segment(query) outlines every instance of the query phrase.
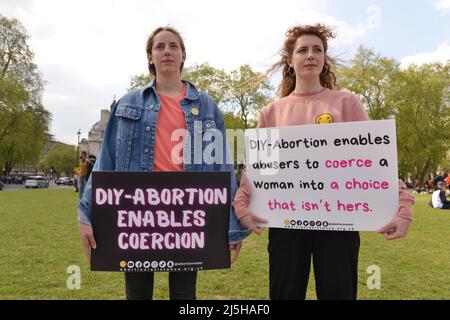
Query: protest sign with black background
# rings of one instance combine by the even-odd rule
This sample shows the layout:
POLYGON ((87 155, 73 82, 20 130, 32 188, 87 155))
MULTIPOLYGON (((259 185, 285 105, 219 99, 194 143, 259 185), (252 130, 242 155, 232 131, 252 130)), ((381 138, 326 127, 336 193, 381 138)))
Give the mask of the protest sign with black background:
POLYGON ((131 272, 180 271, 193 271, 207 269, 230 268, 230 256, 228 244, 228 236, 230 205, 230 185, 231 177, 229 172, 121 172, 105 171, 92 173, 93 193, 92 224, 98 249, 92 250, 91 271, 126 271, 131 272))

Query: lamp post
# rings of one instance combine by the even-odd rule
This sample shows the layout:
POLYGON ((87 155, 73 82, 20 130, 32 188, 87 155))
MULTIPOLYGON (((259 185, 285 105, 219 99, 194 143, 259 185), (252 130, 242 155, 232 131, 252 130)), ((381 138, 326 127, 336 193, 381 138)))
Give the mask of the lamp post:
POLYGON ((80 137, 81 133, 80 129, 79 128, 77 133, 78 137, 77 151, 76 158, 76 166, 78 166, 79 150, 80 137))

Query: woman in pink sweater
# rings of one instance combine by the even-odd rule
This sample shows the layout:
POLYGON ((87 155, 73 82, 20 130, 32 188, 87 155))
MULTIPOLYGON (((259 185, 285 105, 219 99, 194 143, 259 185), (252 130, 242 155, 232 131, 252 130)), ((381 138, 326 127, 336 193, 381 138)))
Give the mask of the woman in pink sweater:
MULTIPOLYGON (((335 37, 333 33, 327 26, 317 25, 296 26, 288 30, 282 52, 281 60, 273 66, 272 71, 282 68, 283 79, 280 88, 280 99, 269 104, 263 108, 258 123, 258 128, 310 124, 315 124, 370 120, 358 97, 350 93, 336 90, 336 78, 331 69, 331 59, 327 56, 328 40, 335 37)), ((270 299, 305 299, 312 255, 318 299, 357 299, 357 270, 360 241, 359 232, 326 231, 269 228, 269 237, 270 299)), ((413 217, 411 207, 414 201, 403 182, 399 181, 400 202, 397 214, 392 221, 379 231, 389 240, 405 237, 413 217)), ((267 221, 254 215, 248 208, 251 196, 248 178, 244 172, 233 204, 241 224, 260 235, 263 229, 256 224, 267 221)))

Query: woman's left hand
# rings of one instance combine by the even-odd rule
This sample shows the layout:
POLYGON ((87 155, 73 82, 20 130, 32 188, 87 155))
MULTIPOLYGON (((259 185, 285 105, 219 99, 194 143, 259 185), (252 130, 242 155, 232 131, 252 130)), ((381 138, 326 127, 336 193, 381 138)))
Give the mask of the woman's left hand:
POLYGON ((231 257, 231 263, 232 265, 239 255, 240 251, 240 250, 242 246, 242 241, 234 244, 230 244, 229 247, 229 248, 232 253, 234 250, 234 254, 231 257))
POLYGON ((377 231, 377 232, 382 234, 387 240, 392 240, 402 238, 406 236, 408 232, 409 226, 411 222, 410 220, 403 218, 399 216, 395 216, 389 223, 382 228, 377 231))

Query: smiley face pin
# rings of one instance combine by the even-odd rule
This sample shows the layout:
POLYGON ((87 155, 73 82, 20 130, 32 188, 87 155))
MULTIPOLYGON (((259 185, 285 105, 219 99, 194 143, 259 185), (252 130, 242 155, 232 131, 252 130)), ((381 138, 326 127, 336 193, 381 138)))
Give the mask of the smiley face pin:
POLYGON ((197 116, 199 114, 199 110, 196 108, 192 108, 191 110, 191 114, 195 116, 197 116))

